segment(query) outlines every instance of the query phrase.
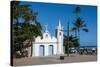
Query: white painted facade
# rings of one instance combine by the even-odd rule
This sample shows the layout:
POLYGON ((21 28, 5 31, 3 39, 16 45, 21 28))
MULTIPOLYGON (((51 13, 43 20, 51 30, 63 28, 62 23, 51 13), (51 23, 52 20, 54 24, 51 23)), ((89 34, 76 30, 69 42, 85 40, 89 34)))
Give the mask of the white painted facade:
POLYGON ((47 28, 47 26, 45 32, 41 35, 43 35, 42 39, 39 35, 37 38, 34 39, 36 40, 33 42, 32 49, 32 57, 37 56, 46 56, 55 55, 59 55, 64 54, 63 47, 63 30, 62 32, 63 28, 61 25, 61 23, 59 19, 59 24, 56 29, 56 33, 55 31, 56 35, 57 36, 51 36, 47 28))

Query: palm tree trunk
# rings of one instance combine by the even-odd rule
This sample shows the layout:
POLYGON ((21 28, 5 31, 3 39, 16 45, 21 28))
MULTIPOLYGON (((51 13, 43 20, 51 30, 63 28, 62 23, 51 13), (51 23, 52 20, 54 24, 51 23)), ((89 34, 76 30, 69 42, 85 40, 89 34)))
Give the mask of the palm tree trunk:
POLYGON ((78 52, 80 48, 80 29, 78 32, 78 52))
POLYGON ((77 31, 75 29, 75 36, 77 39, 77 31))

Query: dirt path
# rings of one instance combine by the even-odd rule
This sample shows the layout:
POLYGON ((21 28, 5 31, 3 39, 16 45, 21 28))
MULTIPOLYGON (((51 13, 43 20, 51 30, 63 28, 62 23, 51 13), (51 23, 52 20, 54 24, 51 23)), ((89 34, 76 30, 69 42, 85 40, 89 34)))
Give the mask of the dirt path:
POLYGON ((27 58, 15 59, 13 60, 14 64, 13 62, 14 66, 17 66, 22 65, 20 66, 27 65, 36 65, 49 64, 55 64, 64 63, 68 63, 81 62, 86 62, 93 61, 97 61, 97 56, 95 55, 70 55, 69 57, 65 57, 65 59, 64 60, 60 60, 59 57, 59 56, 45 57, 33 57, 27 58))

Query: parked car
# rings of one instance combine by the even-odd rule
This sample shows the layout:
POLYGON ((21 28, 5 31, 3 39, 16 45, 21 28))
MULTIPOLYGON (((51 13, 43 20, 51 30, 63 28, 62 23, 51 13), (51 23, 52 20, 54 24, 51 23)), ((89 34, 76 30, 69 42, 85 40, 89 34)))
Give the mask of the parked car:
POLYGON ((84 55, 90 55, 98 53, 97 52, 96 47, 95 49, 93 48, 80 48, 79 50, 79 54, 84 55))
POLYGON ((69 53, 77 53, 78 52, 76 48, 70 48, 69 51, 69 53))

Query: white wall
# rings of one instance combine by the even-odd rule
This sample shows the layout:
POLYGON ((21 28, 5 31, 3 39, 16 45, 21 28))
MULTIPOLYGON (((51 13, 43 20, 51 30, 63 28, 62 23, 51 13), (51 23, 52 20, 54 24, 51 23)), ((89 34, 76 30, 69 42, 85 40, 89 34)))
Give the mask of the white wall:
POLYGON ((44 43, 40 44, 33 44, 33 49, 34 53, 33 51, 34 54, 32 54, 32 57, 39 56, 40 56, 39 52, 40 54, 39 49, 40 45, 44 45, 44 53, 45 51, 44 55, 46 56, 49 56, 49 46, 52 45, 53 45, 53 55, 56 55, 57 53, 57 44, 55 43, 44 44, 46 43, 42 44, 44 43))

